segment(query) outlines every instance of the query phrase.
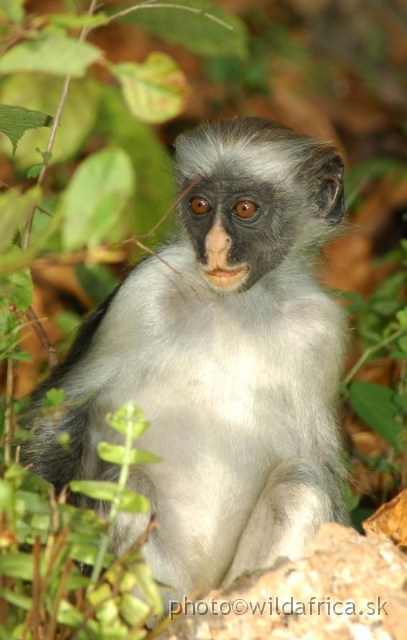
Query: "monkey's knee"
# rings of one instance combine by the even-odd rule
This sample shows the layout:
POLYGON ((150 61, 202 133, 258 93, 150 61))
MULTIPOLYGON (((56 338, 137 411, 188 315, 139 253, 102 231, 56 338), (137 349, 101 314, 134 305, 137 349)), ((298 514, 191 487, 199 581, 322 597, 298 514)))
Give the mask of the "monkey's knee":
POLYGON ((333 485, 331 481, 321 469, 303 461, 295 461, 279 465, 271 474, 262 495, 269 503, 269 507, 273 511, 276 524, 285 525, 294 524, 301 532, 302 527, 316 527, 323 522, 333 520, 333 503, 332 499, 333 485))
POLYGON ((223 583, 228 586, 233 580, 244 572, 270 568, 280 559, 296 559, 304 555, 317 530, 322 523, 332 519, 332 503, 323 472, 302 461, 296 461, 288 463, 282 463, 271 474, 253 510, 239 542, 235 557, 223 583))

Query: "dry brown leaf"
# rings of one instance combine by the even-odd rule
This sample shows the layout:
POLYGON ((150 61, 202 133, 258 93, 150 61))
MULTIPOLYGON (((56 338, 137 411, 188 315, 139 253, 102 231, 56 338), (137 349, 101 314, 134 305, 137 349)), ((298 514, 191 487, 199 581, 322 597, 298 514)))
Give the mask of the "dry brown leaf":
POLYGON ((380 537, 391 541, 400 547, 407 547, 407 488, 400 493, 393 500, 383 505, 369 518, 362 523, 363 528, 366 534, 380 537))

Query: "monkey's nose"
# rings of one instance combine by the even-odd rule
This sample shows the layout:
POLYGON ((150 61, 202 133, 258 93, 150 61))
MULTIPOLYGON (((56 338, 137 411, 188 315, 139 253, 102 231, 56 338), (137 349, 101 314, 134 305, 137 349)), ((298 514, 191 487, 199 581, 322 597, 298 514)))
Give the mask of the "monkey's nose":
POLYGON ((227 232, 221 224, 215 223, 206 236, 205 243, 205 252, 207 259, 209 269, 223 268, 227 266, 227 258, 232 242, 231 238, 227 232))

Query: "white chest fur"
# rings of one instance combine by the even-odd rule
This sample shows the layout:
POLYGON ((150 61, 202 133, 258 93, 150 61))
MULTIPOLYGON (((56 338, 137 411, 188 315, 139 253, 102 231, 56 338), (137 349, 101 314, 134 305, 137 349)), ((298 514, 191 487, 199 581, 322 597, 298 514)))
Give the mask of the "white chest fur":
MULTIPOLYGON (((227 568, 253 504, 259 495, 270 472, 278 462, 295 457, 312 457, 316 407, 321 402, 325 382, 306 374, 311 360, 324 359, 330 343, 330 335, 341 323, 341 315, 328 298, 307 277, 300 283, 297 275, 292 290, 278 296, 279 306, 275 305, 273 295, 268 295, 265 303, 252 289, 245 293, 220 296, 203 288, 198 274, 185 281, 179 276, 185 260, 190 260, 184 247, 181 252, 174 245, 162 253, 176 271, 159 262, 149 261, 135 272, 123 285, 98 331, 95 345, 86 366, 91 368, 93 376, 82 370, 82 389, 93 385, 101 389, 100 416, 93 434, 98 439, 111 439, 112 435, 104 424, 104 415, 132 398, 140 405, 151 425, 135 445, 161 455, 163 462, 143 468, 156 489, 158 514, 161 522, 161 535, 168 538, 191 575, 196 571, 207 584, 215 584, 227 568), (94 379, 94 371, 101 372, 99 381, 94 379)), ((341 354, 331 354, 322 375, 331 393, 330 377, 336 377, 341 354)))

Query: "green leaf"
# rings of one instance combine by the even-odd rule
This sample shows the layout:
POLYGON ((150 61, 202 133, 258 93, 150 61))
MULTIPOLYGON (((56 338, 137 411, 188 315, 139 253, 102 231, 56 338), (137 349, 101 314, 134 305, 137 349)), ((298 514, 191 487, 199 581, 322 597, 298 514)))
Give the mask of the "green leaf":
POLYGON ((133 627, 141 627, 145 622, 151 613, 151 608, 146 604, 132 594, 126 593, 120 597, 119 604, 119 610, 121 615, 127 623, 133 627))
POLYGON ((106 418, 108 423, 118 432, 124 435, 127 433, 129 428, 131 428, 131 435, 133 439, 139 437, 148 427, 149 423, 144 420, 144 415, 141 409, 135 405, 131 400, 121 406, 114 414, 108 414, 106 418))
POLYGON ((28 109, 23 107, 0 104, 0 131, 8 137, 12 143, 13 155, 16 151, 18 142, 27 130, 31 129, 35 129, 39 127, 51 127, 53 120, 51 116, 42 112, 28 109))
POLYGON ((16 485, 20 486, 23 479, 26 473, 22 466, 21 466, 16 462, 12 462, 6 469, 4 473, 4 478, 7 480, 13 480, 16 485))
POLYGON ((398 345, 405 355, 407 352, 407 336, 403 336, 398 339, 398 345))
POLYGON ((29 169, 27 172, 27 178, 36 179, 39 175, 41 171, 43 165, 41 164, 36 164, 29 168, 29 169))
POLYGON ((338 298, 349 301, 349 303, 346 307, 346 310, 351 314, 358 313, 362 312, 368 308, 368 304, 363 298, 361 294, 357 292, 338 292, 338 298))
POLYGON ((63 76, 67 75, 79 78, 84 76, 88 67, 102 58, 102 52, 96 46, 56 33, 43 32, 39 37, 16 45, 7 51, 0 59, 0 73, 5 74, 20 72, 40 72, 63 76))
POLYGON ((407 328, 407 306, 402 309, 396 314, 397 319, 402 327, 405 328, 407 328))
POLYGON ((99 622, 103 625, 103 628, 109 629, 113 627, 114 629, 114 633, 116 636, 117 628, 121 626, 120 622, 118 622, 119 615, 118 606, 116 600, 112 595, 102 603, 100 603, 96 610, 96 617, 99 622))
POLYGON ((82 624, 83 620, 83 615, 76 607, 72 605, 66 600, 62 600, 59 606, 57 616, 57 620, 60 624, 65 625, 69 627, 76 628, 82 624))
POLYGON ((107 266, 102 264, 88 265, 83 264, 75 267, 75 273, 82 287, 92 302, 96 305, 104 301, 118 284, 119 280, 107 266))
POLYGON ((32 362, 32 357, 28 352, 24 352, 14 351, 10 356, 13 361, 20 362, 32 362))
POLYGON ((130 490, 126 489, 122 489, 120 495, 119 510, 133 513, 148 512, 150 508, 150 503, 147 498, 130 490))
POLYGON ((125 152, 121 149, 107 148, 88 157, 79 167, 72 178, 66 191, 65 201, 63 205, 64 221, 62 230, 64 246, 67 250, 77 249, 85 244, 94 245, 101 241, 111 229, 117 225, 123 210, 134 191, 135 179, 131 162, 125 152))
POLYGON ((0 513, 8 510, 15 505, 13 505, 13 492, 12 487, 10 483, 4 480, 0 479, 0 513))
MULTIPOLYGON (((100 88, 96 81, 90 78, 80 80, 75 78, 70 84, 69 98, 65 104, 52 152, 51 164, 67 160, 76 154, 93 126, 97 113, 97 105, 100 88)), ((63 79, 45 74, 33 74, 20 73, 3 79, 0 89, 0 95, 2 103, 15 104, 22 104, 30 109, 51 113, 55 113, 62 91, 63 79)), ((28 130, 18 144, 15 161, 19 169, 25 170, 44 161, 37 149, 44 151, 47 147, 49 136, 49 130, 43 127, 36 129, 28 130)), ((0 141, 1 149, 9 155, 9 142, 5 139, 0 141)))
POLYGON ((15 505, 15 509, 16 513, 23 515, 27 513, 33 514, 44 515, 46 516, 51 515, 51 510, 50 505, 47 499, 33 492, 30 491, 18 490, 15 505))
POLYGON ((111 587, 105 582, 98 586, 90 590, 88 595, 88 599, 92 606, 96 607, 101 604, 105 601, 112 597, 111 587))
POLYGON ((105 14, 101 12, 94 15, 83 14, 82 16, 75 13, 60 13, 50 14, 46 16, 47 23, 66 29, 81 29, 84 27, 91 27, 93 28, 106 25, 110 18, 105 14))
POLYGON ((245 59, 248 55, 246 32, 244 24, 239 18, 226 12, 216 4, 203 0, 160 0, 160 7, 154 8, 153 4, 143 7, 127 15, 124 20, 140 26, 144 30, 160 37, 167 41, 181 44, 191 51, 200 55, 229 57, 245 59), (174 5, 167 8, 161 8, 163 4, 174 5), (176 4, 179 8, 174 8, 176 4))
POLYGON ((61 405, 65 400, 65 392, 63 389, 51 388, 46 393, 43 399, 42 398, 41 406, 45 408, 52 407, 56 407, 61 405))
POLYGON ((149 502, 145 497, 127 489, 121 489, 119 492, 119 486, 115 483, 96 481, 71 481, 70 486, 72 491, 82 493, 95 500, 113 502, 120 494, 120 500, 119 509, 128 512, 145 512, 149 510, 150 506, 149 502))
POLYGON ((87 576, 73 574, 68 577, 67 583, 66 587, 67 591, 71 591, 79 589, 88 587, 90 584, 90 580, 87 576))
POLYGON ((7 20, 8 19, 12 22, 19 23, 23 21, 24 17, 24 12, 23 5, 25 0, 0 0, 0 16, 4 16, 7 20))
MULTIPOLYGON (((80 542, 79 544, 75 544, 70 548, 70 552, 69 554, 71 558, 78 562, 90 565, 90 566, 94 564, 96 560, 98 553, 98 549, 96 544, 87 544, 80 542)), ((107 559, 110 561, 112 560, 113 556, 107 555, 107 559)))
POLYGON ((369 305, 372 310, 380 315, 385 317, 394 316, 399 309, 403 305, 396 299, 392 299, 382 298, 384 299, 373 300, 369 302, 369 305))
POLYGON ((28 190, 25 194, 21 194, 15 191, 10 190, 5 193, 0 195, 0 250, 12 244, 20 226, 27 221, 27 217, 40 201, 42 192, 40 188, 36 186, 28 190))
POLYGON ((100 520, 94 511, 87 509, 80 509, 68 504, 59 504, 58 511, 62 519, 63 526, 69 526, 71 532, 69 535, 69 540, 73 532, 73 526, 74 524, 75 535, 78 534, 79 536, 86 535, 86 540, 88 540, 90 535, 95 541, 106 529, 106 523, 100 520))
MULTIPOLYGON (((112 146, 118 146, 126 149, 132 161, 137 178, 137 187, 133 207, 126 210, 126 216, 123 220, 123 238, 148 233, 163 216, 173 203, 175 199, 174 183, 171 173, 168 169, 171 161, 167 150, 147 125, 134 119, 124 105, 118 87, 105 85, 102 90, 101 106, 96 127, 112 146)), ((158 240, 158 234, 162 237, 169 232, 170 216, 159 229, 154 238, 155 246, 158 240)))
POLYGON ((32 609, 33 603, 33 599, 23 595, 9 590, 8 589, 0 588, 0 598, 19 608, 23 609, 28 611, 32 609))
POLYGON ((31 275, 28 269, 26 269, 4 276, 0 276, 0 288, 3 294, 7 299, 8 304, 11 304, 15 306, 17 310, 25 312, 32 303, 33 295, 33 285, 31 275))
POLYGON ((72 311, 61 311, 56 315, 55 319, 55 323, 65 336, 72 336, 76 332, 78 328, 81 323, 81 317, 76 313, 72 311))
POLYGON ((4 555, 0 555, 0 575, 5 576, 19 578, 25 580, 32 581, 33 577, 33 556, 23 553, 13 553, 15 554, 4 555))
POLYGON ((381 300, 385 298, 392 299, 398 295, 402 289, 407 279, 407 270, 403 270, 392 274, 385 279, 375 290, 370 299, 369 302, 375 302, 381 300))
POLYGON ((358 416, 363 420, 375 431, 399 451, 403 451, 403 441, 401 424, 396 419, 396 415, 401 412, 394 400, 396 394, 392 389, 376 384, 358 381, 352 384, 350 388, 350 402, 353 409, 358 416))
POLYGON ((151 567, 146 563, 139 549, 133 549, 129 551, 130 559, 128 565, 129 569, 136 578, 138 587, 145 598, 153 607, 156 613, 160 616, 163 609, 162 601, 158 587, 154 579, 151 567))
POLYGON ((122 464, 126 457, 126 462, 133 465, 136 464, 142 464, 159 462, 161 458, 150 453, 149 452, 137 449, 132 449, 127 456, 125 446, 110 444, 106 442, 101 442, 98 446, 98 454, 101 459, 114 464, 122 464))
POLYGON ((160 123, 176 116, 183 110, 188 91, 185 77, 173 59, 165 54, 155 52, 150 54, 145 62, 141 64, 126 62, 111 66, 110 70, 120 81, 125 102, 131 114, 143 122, 154 123, 160 123))

